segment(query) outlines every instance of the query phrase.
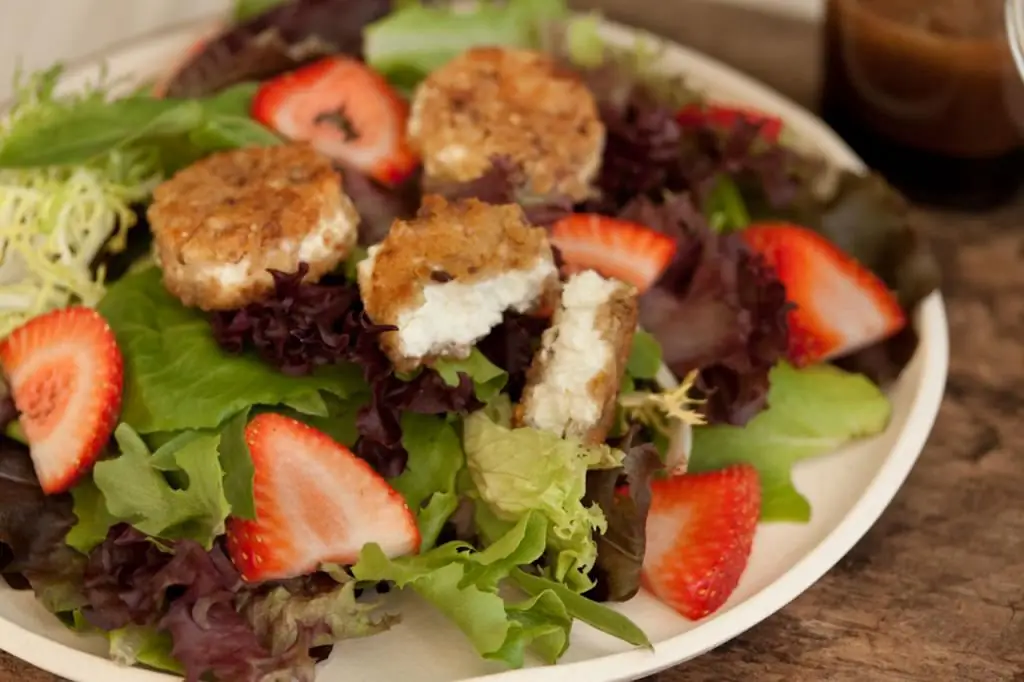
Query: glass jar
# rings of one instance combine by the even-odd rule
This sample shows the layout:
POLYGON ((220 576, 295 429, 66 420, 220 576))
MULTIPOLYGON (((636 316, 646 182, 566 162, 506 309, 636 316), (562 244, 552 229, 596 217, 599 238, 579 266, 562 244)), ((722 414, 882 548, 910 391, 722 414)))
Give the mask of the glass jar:
POLYGON ((1013 61, 1006 35, 1003 0, 828 0, 825 39, 825 78, 822 99, 823 118, 839 132, 863 158, 912 199, 924 203, 970 208, 993 207, 1012 196, 1024 180, 1024 86, 1013 61))

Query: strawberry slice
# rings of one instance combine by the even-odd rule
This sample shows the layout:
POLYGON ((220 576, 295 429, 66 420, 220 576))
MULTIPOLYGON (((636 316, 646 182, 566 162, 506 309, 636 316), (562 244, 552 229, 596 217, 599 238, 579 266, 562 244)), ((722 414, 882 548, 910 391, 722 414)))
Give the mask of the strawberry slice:
POLYGON ((320 431, 290 418, 265 412, 252 419, 246 429, 246 439, 254 466, 254 492, 256 520, 229 518, 226 535, 230 557, 245 579, 251 582, 290 578, 314 572, 322 563, 353 564, 366 543, 376 542, 389 557, 416 552, 421 541, 415 518, 402 497, 364 461, 320 431))
POLYGON ((6 376, 19 416, 19 423, 29 443, 31 457, 42 489, 48 494, 66 491, 91 468, 109 439, 120 411, 123 383, 123 360, 114 335, 105 320, 94 310, 82 307, 71 307, 53 311, 34 318, 15 330, 0 343, 0 363, 6 376))
POLYGON ((335 56, 320 60, 266 82, 258 91, 252 102, 252 116, 289 139, 311 142, 319 152, 341 163, 356 169, 386 185, 395 185, 411 175, 418 165, 418 159, 409 147, 405 130, 409 107, 381 76, 359 61, 345 57, 335 56))
POLYGON ((796 307, 788 315, 790 343, 788 353, 789 360, 800 367, 849 353, 889 337, 902 329, 908 323, 905 312, 883 281, 828 240, 812 230, 785 223, 761 223, 750 227, 741 233, 749 246, 762 255, 775 270, 786 288, 788 298, 796 307))
POLYGON ((646 526, 646 552, 641 574, 642 584, 658 598, 688 619, 697 620, 717 611, 734 591, 747 565, 760 512, 761 494, 757 471, 751 465, 744 464, 709 473, 685 475, 651 481, 652 499, 646 526))
POLYGON ((559 250, 564 262, 563 270, 569 273, 592 269, 605 276, 615 278, 635 286, 640 293, 650 288, 665 271, 676 253, 677 245, 671 237, 639 224, 595 214, 572 214, 556 222, 551 229, 551 243, 559 250))
POLYGON ((696 128, 706 125, 725 131, 731 130, 741 121, 760 126, 759 135, 764 141, 771 143, 778 143, 784 124, 780 118, 753 109, 717 104, 693 104, 685 105, 677 114, 677 120, 683 128, 696 128))

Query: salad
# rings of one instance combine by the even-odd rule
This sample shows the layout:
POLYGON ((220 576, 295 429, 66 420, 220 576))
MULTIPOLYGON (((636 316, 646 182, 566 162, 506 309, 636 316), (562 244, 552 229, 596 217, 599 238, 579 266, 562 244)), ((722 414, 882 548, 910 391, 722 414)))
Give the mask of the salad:
POLYGON ((410 590, 445 615, 482 657, 512 666, 560 660, 579 621, 638 647, 652 646, 642 629, 611 606, 646 589, 686 619, 700 620, 723 606, 744 573, 758 523, 809 521, 812 511, 789 477, 794 464, 886 429, 891 409, 884 390, 911 358, 918 341, 909 322, 918 303, 939 286, 935 261, 908 221, 905 205, 878 176, 837 171, 791 146, 786 126, 771 115, 709 101, 680 79, 657 71, 657 48, 625 50, 602 43, 596 17, 573 15, 553 0, 514 0, 473 6, 376 0, 247 0, 217 34, 204 38, 165 79, 134 89, 103 80, 75 93, 57 91, 61 67, 19 79, 16 102, 0 126, 0 571, 12 588, 29 590, 70 629, 106 636, 111 658, 200 680, 311 680, 333 642, 405 627, 386 593, 410 590))

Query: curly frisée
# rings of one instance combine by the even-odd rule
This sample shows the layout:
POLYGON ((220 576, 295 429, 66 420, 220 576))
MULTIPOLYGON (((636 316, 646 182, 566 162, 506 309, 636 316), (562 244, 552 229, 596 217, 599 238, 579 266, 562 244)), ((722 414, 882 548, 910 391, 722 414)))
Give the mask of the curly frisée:
POLYGON ((211 97, 199 99, 157 99, 142 91, 114 100, 102 81, 69 95, 55 92, 62 70, 59 65, 17 84, 14 106, 0 124, 0 312, 0 338, 20 323, 40 313, 72 303, 94 306, 104 294, 104 257, 125 250, 127 231, 138 222, 137 209, 165 177, 213 151, 249 146, 276 145, 281 139, 246 115, 255 87, 251 84, 238 84, 211 97))
POLYGON ((408 592, 459 631, 467 651, 506 667, 561 661, 580 622, 634 647, 651 647, 649 636, 616 606, 645 590, 685 619, 699 620, 722 609, 740 582, 761 523, 810 521, 813 509, 792 481, 800 462, 885 430, 892 410, 883 388, 907 363, 917 342, 907 320, 936 285, 934 260, 882 179, 846 172, 827 197, 811 187, 819 163, 786 146, 780 119, 705 101, 676 78, 653 73, 656 53, 605 46, 595 17, 575 17, 557 0, 482 3, 369 0, 248 0, 161 82, 162 97, 140 90, 117 99, 101 83, 68 95, 56 93, 59 66, 19 83, 15 104, 0 124, 0 573, 75 631, 103 634, 114 661, 182 674, 187 682, 313 682, 322 656, 337 642, 423 626, 391 592, 408 592), (579 149, 553 121, 575 119, 582 101, 588 173, 564 182, 579 149), (431 153, 468 143, 480 154, 457 173, 431 173, 431 153))
MULTIPOLYGON (((0 338, 33 316, 77 301, 93 307, 104 294, 104 268, 95 261, 103 251, 116 252, 125 248, 127 231, 138 221, 132 204, 145 200, 163 177, 157 156, 149 149, 116 149, 83 165, 30 168, 0 168, 0 338)), ((103 100, 104 92, 97 86, 70 97, 58 97, 54 92, 61 70, 58 66, 16 84, 14 106, 0 122, 0 156, 5 144, 23 130, 48 119, 59 118, 62 113, 80 102, 103 100)))

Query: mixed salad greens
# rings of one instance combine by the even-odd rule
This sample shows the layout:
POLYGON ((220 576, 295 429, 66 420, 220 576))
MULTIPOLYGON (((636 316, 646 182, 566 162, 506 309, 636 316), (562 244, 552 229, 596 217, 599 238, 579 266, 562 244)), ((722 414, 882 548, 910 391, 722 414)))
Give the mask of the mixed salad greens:
MULTIPOLYGON (((909 361, 918 342, 908 321, 919 303, 939 286, 935 261, 909 224, 903 203, 878 176, 837 171, 832 188, 819 187, 824 164, 786 146, 784 124, 770 115, 709 102, 678 78, 657 71, 657 49, 620 50, 601 43, 597 17, 574 16, 555 0, 511 0, 476 6, 377 0, 241 0, 223 32, 198 46, 156 95, 149 85, 116 98, 114 85, 101 81, 78 93, 57 93, 60 67, 19 80, 15 104, 0 124, 0 357, 6 380, 0 400, 0 570, 11 586, 32 589, 45 606, 75 630, 105 634, 113 660, 181 673, 191 680, 311 680, 325 645, 402 626, 379 592, 410 589, 450 618, 483 657, 521 667, 529 653, 550 664, 562 657, 577 619, 641 648, 651 644, 641 628, 604 603, 630 600, 643 585, 687 618, 699 619, 719 609, 743 574, 757 522, 807 522, 813 511, 790 479, 793 465, 886 429, 891 409, 883 390, 909 361), (431 190, 495 204, 519 203, 534 224, 547 227, 563 264, 624 279, 638 286, 640 319, 617 400, 615 424, 605 443, 591 444, 515 424, 512 413, 548 319, 511 312, 462 360, 441 360, 412 374, 397 371, 379 345, 382 328, 368 320, 355 279, 356 264, 398 218, 415 215, 423 194, 419 173, 388 177, 336 157, 361 220, 356 255, 319 284, 306 280, 306 270, 274 273, 274 290, 263 302, 211 314, 184 305, 166 289, 151 250, 145 208, 156 185, 219 150, 283 144, 291 134, 254 101, 289 74, 324 59, 357 59, 405 95, 456 56, 478 45, 538 50, 578 75, 595 96, 606 135, 594 197, 527 199, 517 192, 517 168, 502 158, 475 180, 431 190), (396 491, 414 519, 418 551, 396 556, 374 541, 349 563, 327 562, 287 579, 251 580, 237 536, 267 520, 259 489, 264 447, 253 425, 279 429, 285 416, 369 465, 373 491, 396 491), (19 332, 48 315, 65 326, 48 331, 84 345, 111 386, 92 462, 74 462, 74 472, 45 472, 33 420, 79 419, 75 377, 57 376, 56 395, 22 392, 14 378, 28 355, 19 332), (88 322, 97 311, 117 342, 112 348, 88 322), (682 383, 665 385, 662 362, 682 383), (680 453, 679 435, 692 431, 692 444, 680 453)), ((349 523, 379 526, 371 508, 349 523)))

